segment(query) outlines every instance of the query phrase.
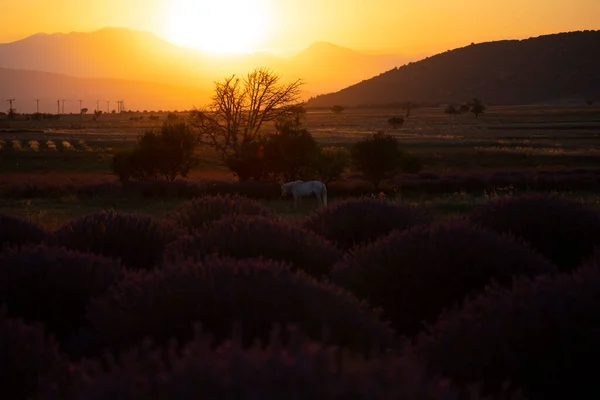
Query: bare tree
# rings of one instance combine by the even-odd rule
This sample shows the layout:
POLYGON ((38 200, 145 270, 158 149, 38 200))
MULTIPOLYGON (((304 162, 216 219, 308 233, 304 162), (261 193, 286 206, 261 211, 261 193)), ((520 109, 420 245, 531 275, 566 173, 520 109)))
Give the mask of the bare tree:
POLYGON ((270 121, 278 121, 293 120, 296 116, 300 101, 300 88, 303 83, 299 80, 285 84, 279 84, 280 76, 265 68, 259 68, 247 74, 242 80, 234 75, 226 78, 221 82, 215 82, 215 93, 210 104, 206 108, 193 110, 189 117, 189 122, 194 131, 198 133, 201 143, 210 145, 217 149, 223 159, 233 156, 240 156, 246 147, 256 139, 263 124, 270 121))

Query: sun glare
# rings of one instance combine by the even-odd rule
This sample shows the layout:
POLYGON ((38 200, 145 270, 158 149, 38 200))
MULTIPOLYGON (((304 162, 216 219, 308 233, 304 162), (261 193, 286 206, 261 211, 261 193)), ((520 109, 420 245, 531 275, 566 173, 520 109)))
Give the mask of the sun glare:
POLYGON ((263 0, 176 0, 169 6, 168 35, 170 40, 180 45, 208 51, 226 53, 245 53, 255 51, 256 47, 267 32, 269 21, 268 8, 263 0))

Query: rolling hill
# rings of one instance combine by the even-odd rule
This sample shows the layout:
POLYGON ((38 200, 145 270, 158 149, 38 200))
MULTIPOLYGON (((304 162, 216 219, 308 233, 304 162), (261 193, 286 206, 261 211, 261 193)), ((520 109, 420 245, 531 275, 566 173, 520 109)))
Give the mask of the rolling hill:
MULTIPOLYGON (((364 54, 326 42, 318 42, 292 57, 281 57, 268 53, 240 54, 213 54, 175 45, 151 33, 124 28, 106 28, 92 32, 79 32, 47 34, 37 34, 15 42, 0 44, 0 67, 17 70, 38 71, 66 75, 76 78, 113 79, 146 82, 189 88, 204 94, 200 101, 207 99, 214 86, 213 82, 233 73, 244 74, 256 67, 268 67, 281 75, 284 82, 300 78, 305 81, 304 92, 305 99, 316 94, 337 90, 385 70, 417 58, 418 56, 364 54)), ((23 98, 24 93, 15 88, 13 92, 7 95, 23 98)), ((86 92, 78 92, 75 99, 93 95, 86 92)), ((124 95, 126 101, 134 101, 135 92, 129 96, 124 95)), ((48 95, 55 97, 64 95, 57 91, 48 95)), ((77 85, 78 88, 87 89, 87 85, 77 85)), ((47 87, 58 87, 52 83, 47 87)), ((4 90, 0 86, 0 96, 4 90)), ((148 105, 142 108, 152 108, 148 105)))
POLYGON ((439 54, 391 70, 336 92, 317 96, 307 102, 307 107, 330 107, 336 104, 349 107, 363 105, 387 104, 408 101, 433 104, 446 103, 461 103, 476 97, 488 104, 512 105, 559 101, 569 99, 600 98, 600 58, 596 52, 600 47, 600 31, 580 31, 548 35, 522 40, 507 40, 475 44, 439 54))

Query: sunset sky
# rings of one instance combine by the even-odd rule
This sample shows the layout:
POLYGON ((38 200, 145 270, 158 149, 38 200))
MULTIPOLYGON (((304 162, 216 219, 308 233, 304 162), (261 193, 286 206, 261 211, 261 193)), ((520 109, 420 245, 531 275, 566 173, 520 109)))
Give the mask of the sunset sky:
POLYGON ((14 41, 38 32, 48 33, 78 31, 91 31, 108 26, 128 27, 152 32, 175 43, 210 50, 241 52, 263 50, 279 53, 298 51, 316 41, 326 41, 366 52, 434 53, 476 42, 513 38, 523 38, 564 31, 600 29, 600 0, 510 0, 496 1, 448 0, 229 0, 210 1, 195 0, 63 0, 59 1, 39 0, 22 0, 3 3, 0 19, 0 42, 14 41))

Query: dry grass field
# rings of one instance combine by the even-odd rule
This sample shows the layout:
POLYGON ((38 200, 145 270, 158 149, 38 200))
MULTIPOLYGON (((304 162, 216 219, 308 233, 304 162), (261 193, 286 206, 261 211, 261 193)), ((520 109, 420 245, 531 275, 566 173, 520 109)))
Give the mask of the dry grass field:
MULTIPOLYGON (((323 146, 348 147, 358 140, 377 131, 384 131, 398 137, 406 151, 417 155, 424 163, 423 173, 432 174, 496 173, 506 171, 586 170, 600 167, 600 107, 558 107, 554 106, 492 107, 477 119, 473 114, 445 115, 442 108, 414 108, 402 127, 394 130, 386 121, 392 116, 404 116, 403 110, 348 109, 337 115, 329 111, 310 111, 306 114, 305 126, 323 146)), ((93 184, 110 184, 117 181, 109 169, 113 151, 133 146, 138 135, 148 129, 159 126, 166 119, 167 113, 103 114, 98 121, 93 121, 92 116, 64 115, 58 120, 31 121, 22 117, 12 121, 0 116, 0 188, 3 192, 15 185, 31 187, 51 187, 60 185, 70 187, 93 184), (149 115, 160 117, 150 121, 149 115), (144 116, 141 121, 130 118, 144 116)), ((4 195, 0 202, 0 211, 26 216, 52 229, 67 220, 90 212, 108 208, 162 215, 184 200, 165 198, 141 198, 108 195, 85 197, 74 194, 44 197, 37 196, 13 198, 4 195)), ((514 192, 509 183, 477 195, 456 191, 432 195, 396 192, 393 197, 447 214, 465 211, 490 197, 514 192)), ((195 182, 213 180, 231 182, 236 180, 229 171, 219 164, 217 155, 209 148, 201 148, 198 155, 200 162, 188 180, 195 182)), ((307 198, 301 203, 298 211, 290 211, 291 201, 276 200, 265 202, 280 213, 297 219, 316 207, 314 199, 307 198)), ((593 188, 583 191, 579 187, 572 191, 563 189, 563 195, 595 205, 599 198, 593 188)), ((368 185, 354 171, 348 170, 342 180, 345 185, 368 185)), ((179 112, 179 117, 186 117, 186 112, 179 112)))

